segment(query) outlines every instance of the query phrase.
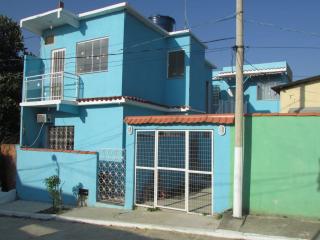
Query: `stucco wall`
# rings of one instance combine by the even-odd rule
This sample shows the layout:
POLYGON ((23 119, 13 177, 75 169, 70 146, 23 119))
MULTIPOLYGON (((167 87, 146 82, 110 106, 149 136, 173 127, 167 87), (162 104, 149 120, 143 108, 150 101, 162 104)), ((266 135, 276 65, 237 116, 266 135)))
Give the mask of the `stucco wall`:
POLYGON ((244 198, 244 207, 254 213, 301 216, 308 217, 320 217, 320 138, 318 129, 320 125, 320 117, 314 116, 301 117, 287 116, 268 116, 264 117, 246 117, 245 147, 244 198))
POLYGON ((97 154, 83 154, 59 152, 21 150, 20 148, 17 152, 17 173, 16 186, 18 198, 25 200, 40 201, 51 202, 44 183, 44 179, 53 175, 59 173, 63 194, 63 200, 64 204, 70 204, 75 205, 77 202, 77 196, 76 196, 79 187, 89 189, 88 205, 93 206, 96 202, 97 167, 97 154))
POLYGON ((306 84, 302 84, 288 89, 282 90, 280 93, 280 112, 285 113, 289 112, 291 108, 292 109, 301 109, 311 107, 320 107, 320 78, 319 81, 311 83, 306 84))

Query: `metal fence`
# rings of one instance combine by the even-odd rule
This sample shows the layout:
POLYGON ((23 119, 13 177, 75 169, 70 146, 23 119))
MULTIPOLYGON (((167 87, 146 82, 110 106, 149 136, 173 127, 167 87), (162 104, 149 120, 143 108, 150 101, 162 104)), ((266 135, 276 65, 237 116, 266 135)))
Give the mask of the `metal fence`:
POLYGON ((43 74, 25 77, 23 84, 24 84, 23 90, 23 102, 37 101, 60 100, 76 100, 79 96, 79 76, 72 73, 64 72, 57 72, 53 73, 43 74))
POLYGON ((125 181, 126 173, 125 150, 123 149, 103 149, 99 151, 98 176, 98 182, 97 197, 98 201, 103 202, 123 205, 125 200, 125 181))
POLYGON ((150 207, 159 207, 197 213, 208 214, 212 214, 212 181, 213 143, 213 136, 212 131, 144 131, 137 131, 136 138, 136 159, 135 204, 150 207))

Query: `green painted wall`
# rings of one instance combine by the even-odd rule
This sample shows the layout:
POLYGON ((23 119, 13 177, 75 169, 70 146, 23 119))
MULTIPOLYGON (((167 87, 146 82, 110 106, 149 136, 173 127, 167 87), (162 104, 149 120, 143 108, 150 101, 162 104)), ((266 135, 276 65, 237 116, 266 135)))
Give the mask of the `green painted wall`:
POLYGON ((320 218, 320 117, 313 116, 303 117, 283 116, 279 117, 264 116, 266 117, 246 117, 245 124, 246 128, 245 137, 245 149, 244 194, 244 207, 252 213, 274 214, 279 215, 313 217, 320 218))

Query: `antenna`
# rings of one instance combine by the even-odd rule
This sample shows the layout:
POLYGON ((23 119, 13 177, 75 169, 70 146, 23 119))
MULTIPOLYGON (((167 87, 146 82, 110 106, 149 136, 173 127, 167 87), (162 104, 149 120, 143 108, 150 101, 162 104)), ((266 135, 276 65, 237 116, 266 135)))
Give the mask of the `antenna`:
POLYGON ((187 0, 184 0, 184 26, 185 24, 184 29, 188 29, 189 27, 188 19, 187 14, 187 0))

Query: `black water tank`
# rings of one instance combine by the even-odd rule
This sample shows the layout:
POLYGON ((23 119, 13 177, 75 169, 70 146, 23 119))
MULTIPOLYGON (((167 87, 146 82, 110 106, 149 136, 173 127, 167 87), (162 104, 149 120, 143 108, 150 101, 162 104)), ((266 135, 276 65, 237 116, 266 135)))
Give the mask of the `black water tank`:
POLYGON ((172 32, 174 27, 175 21, 175 19, 169 16, 165 16, 161 15, 157 14, 159 15, 154 15, 149 17, 149 21, 150 20, 154 23, 162 28, 168 32, 172 32))

